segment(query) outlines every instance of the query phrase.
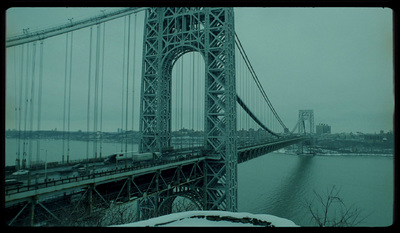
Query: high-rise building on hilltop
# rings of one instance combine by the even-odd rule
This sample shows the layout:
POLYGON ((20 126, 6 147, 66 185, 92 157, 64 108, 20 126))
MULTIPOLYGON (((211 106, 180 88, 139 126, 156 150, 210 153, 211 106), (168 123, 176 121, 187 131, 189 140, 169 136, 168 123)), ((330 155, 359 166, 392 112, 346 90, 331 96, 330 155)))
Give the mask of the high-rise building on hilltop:
POLYGON ((318 135, 327 134, 331 134, 331 126, 328 126, 330 125, 320 123, 320 125, 319 123, 316 127, 316 134, 318 135))

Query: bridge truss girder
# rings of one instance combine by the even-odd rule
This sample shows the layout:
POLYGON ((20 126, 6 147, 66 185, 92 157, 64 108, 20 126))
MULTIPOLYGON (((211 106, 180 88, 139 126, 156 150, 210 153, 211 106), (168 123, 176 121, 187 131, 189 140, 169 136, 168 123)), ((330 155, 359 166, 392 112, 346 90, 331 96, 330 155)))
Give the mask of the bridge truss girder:
POLYGON ((310 138, 306 137, 293 137, 295 138, 283 139, 280 141, 272 143, 263 143, 247 148, 246 147, 238 149, 238 163, 242 163, 255 158, 280 149, 288 146, 291 145, 305 141, 310 140, 310 138))
MULTIPOLYGON (((112 179, 100 182, 94 177, 82 185, 77 184, 74 188, 63 189, 60 187, 58 193, 51 193, 51 199, 48 194, 27 196, 6 204, 6 211, 10 219, 6 220, 11 225, 34 225, 42 221, 49 221, 57 225, 71 224, 65 219, 66 214, 83 219, 89 218, 94 214, 111 206, 111 202, 118 203, 123 203, 137 201, 137 219, 142 220, 150 217, 154 217, 164 213, 171 213, 173 206, 165 204, 165 198, 173 201, 173 197, 182 196, 188 198, 199 207, 203 199, 202 195, 204 192, 203 187, 205 176, 204 171, 205 161, 203 160, 186 162, 176 166, 168 166, 152 170, 145 169, 143 172, 126 173, 126 175, 116 179, 112 179), (71 201, 75 197, 75 201, 71 201)), ((37 193, 41 193, 39 188, 37 193)))
POLYGON ((219 161, 211 160, 207 162, 204 201, 205 209, 216 209, 237 211, 237 159, 236 124, 236 105, 234 22, 233 8, 178 8, 151 8, 146 11, 144 40, 140 116, 140 126, 141 140, 138 147, 140 152, 151 152, 160 151, 165 148, 169 148, 171 144, 171 74, 174 63, 184 54, 190 52, 198 52, 203 55, 205 66, 205 105, 204 148, 212 155, 218 155, 219 161))

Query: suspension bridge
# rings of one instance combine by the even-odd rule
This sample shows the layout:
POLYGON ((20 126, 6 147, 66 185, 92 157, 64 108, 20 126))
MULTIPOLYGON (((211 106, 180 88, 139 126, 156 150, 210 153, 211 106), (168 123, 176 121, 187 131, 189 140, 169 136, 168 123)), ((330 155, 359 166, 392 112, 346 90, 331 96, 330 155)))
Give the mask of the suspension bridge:
POLYGON ((8 37, 6 41, 7 54, 13 54, 15 89, 15 127, 19 133, 16 148, 15 170, 28 169, 31 173, 21 175, 17 184, 5 188, 5 200, 8 225, 32 225, 52 221, 63 225, 63 216, 77 214, 77 209, 85 209, 81 217, 87 217, 102 209, 110 207, 111 201, 122 202, 137 201, 137 220, 171 213, 174 200, 179 196, 189 199, 199 209, 237 211, 237 164, 285 147, 311 140, 310 134, 306 135, 305 121, 310 120, 310 133, 313 133, 313 114, 311 110, 299 113, 299 121, 291 132, 273 107, 256 73, 234 28, 234 9, 230 8, 177 7, 173 8, 128 8, 111 12, 103 12, 96 17, 80 20, 69 19, 67 24, 35 31, 24 29, 22 34, 8 37), (59 158, 59 167, 34 170, 34 165, 43 155, 40 143, 40 131, 44 122, 46 108, 52 108, 60 105, 62 120, 63 143, 59 158), (124 135, 119 152, 112 157, 103 154, 102 147, 106 115, 111 115, 124 135), (74 163, 70 158, 70 132, 77 121, 82 121, 86 128, 87 141, 84 162, 74 163), (60 95, 58 104, 51 105, 45 104, 43 94, 54 91, 42 82, 53 82, 63 76, 63 82, 57 84, 65 89, 60 95), (136 128, 139 132, 140 138, 137 153, 128 149, 129 136, 136 128), (53 39, 65 37, 64 42, 57 44, 56 48, 63 48, 63 54, 46 50, 47 44, 54 44, 53 39), (173 134, 187 129, 200 133, 196 140, 173 134), (53 56, 60 69, 54 73, 55 68, 45 63, 46 56, 53 56), (115 30, 116 25, 120 25, 119 35, 106 32, 115 30), (56 178, 48 179, 47 174, 61 174, 56 178), (77 175, 64 175, 78 170, 83 171, 77 175), (138 41, 144 45, 138 48, 138 41), (296 128, 300 134, 293 134, 296 128), (145 22, 140 23, 140 15, 145 22), (35 130, 35 140, 31 139, 35 130), (85 169, 78 168, 82 163, 85 169))

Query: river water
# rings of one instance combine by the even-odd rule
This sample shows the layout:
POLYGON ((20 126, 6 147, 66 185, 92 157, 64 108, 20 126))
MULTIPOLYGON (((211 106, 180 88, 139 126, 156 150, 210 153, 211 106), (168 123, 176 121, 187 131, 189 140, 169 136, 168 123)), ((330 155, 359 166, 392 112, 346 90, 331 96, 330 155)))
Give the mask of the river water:
POLYGON ((302 226, 312 226, 313 224, 310 220, 311 216, 305 205, 316 197, 314 191, 324 197, 334 185, 336 190, 340 190, 339 196, 347 206, 353 206, 361 211, 360 218, 366 218, 357 226, 388 226, 392 224, 393 208, 393 156, 365 155, 344 155, 306 156, 275 153, 265 155, 238 165, 238 201, 239 211, 255 213, 266 213, 289 219, 302 226))
MULTIPOLYGON (((393 208, 393 156, 371 155, 326 155, 306 156, 286 154, 273 152, 238 165, 238 208, 240 212, 248 212, 256 214, 270 214, 289 219, 302 226, 312 226, 314 222, 310 222, 310 214, 305 206, 314 199, 316 206, 314 191, 323 197, 333 186, 340 191, 339 196, 347 206, 353 206, 361 211, 360 219, 366 217, 358 226, 388 226, 392 224, 393 208)), ((45 161, 45 152, 47 149, 47 162, 61 161, 62 140, 41 140, 40 147, 41 151, 39 160, 45 161)), ((70 160, 85 159, 87 143, 82 141, 70 141, 70 160)), ((15 165, 17 139, 6 139, 6 165, 15 165)), ((121 151, 121 144, 108 142, 102 144, 103 157, 121 151)), ((36 140, 32 145, 33 156, 31 160, 36 160, 36 140)), ((93 157, 93 144, 89 142, 89 152, 93 157)), ((137 145, 128 145, 128 149, 137 150, 137 145)))

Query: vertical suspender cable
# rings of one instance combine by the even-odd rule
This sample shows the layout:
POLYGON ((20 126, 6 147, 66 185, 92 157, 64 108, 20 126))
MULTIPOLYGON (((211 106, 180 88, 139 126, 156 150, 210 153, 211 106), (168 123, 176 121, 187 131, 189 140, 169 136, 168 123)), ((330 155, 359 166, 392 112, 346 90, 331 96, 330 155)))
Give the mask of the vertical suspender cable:
MULTIPOLYGON (((184 62, 183 64, 184 59, 182 57, 181 60, 181 101, 180 105, 181 111, 180 124, 181 122, 180 127, 180 129, 183 129, 183 90, 184 92, 183 83, 184 76, 183 74, 183 70, 184 62)), ((183 134, 181 134, 182 136, 180 142, 181 140, 181 149, 183 146, 183 134)))
MULTIPOLYGON (((240 86, 241 92, 240 91, 242 97, 246 96, 245 95, 244 89, 245 87, 245 69, 243 69, 243 62, 240 60, 241 68, 241 88, 240 86)), ((245 117, 244 112, 242 109, 241 116, 241 128, 245 129, 245 123, 244 125, 245 117)), ((238 57, 240 58, 241 57, 237 56, 238 57)))
POLYGON ((68 58, 67 60, 68 54, 68 43, 69 39, 68 34, 69 36, 68 32, 66 35, 66 39, 65 56, 65 69, 64 88, 64 96, 63 115, 63 134, 62 153, 62 163, 64 163, 65 155, 65 134, 66 108, 67 85, 67 75, 68 67, 67 69, 68 62, 68 58))
MULTIPOLYGON (((128 39, 127 46, 128 46, 127 51, 127 58, 126 77, 126 102, 125 121, 125 130, 126 128, 125 137, 125 152, 127 152, 128 134, 128 113, 129 113, 128 109, 129 85, 129 69, 130 47, 130 39, 131 21, 131 15, 129 15, 128 18, 128 36, 127 41, 128 39)), ((126 162, 125 165, 126 167, 126 162)))
MULTIPOLYGON (((240 69, 238 61, 238 56, 235 56, 235 69, 236 85, 236 94, 240 94, 239 92, 240 80, 239 82, 240 73, 240 69)), ((240 122, 239 118, 240 114, 240 110, 237 108, 235 109, 237 109, 236 114, 237 112, 236 122, 237 120, 237 132, 240 128, 240 122)), ((235 55, 237 49, 235 47, 235 55)), ((237 103, 235 103, 236 105, 237 106, 237 103)))
MULTIPOLYGON (((198 67, 197 72, 198 73, 197 76, 198 81, 197 83, 199 88, 198 89, 198 95, 197 108, 199 112, 198 111, 197 118, 197 123, 198 127, 197 127, 199 131, 203 128, 202 125, 201 120, 202 122, 202 117, 199 116, 204 116, 204 112, 203 111, 204 109, 202 103, 204 103, 205 99, 201 98, 203 95, 203 89, 204 83, 201 82, 202 79, 201 76, 203 74, 203 69, 200 68, 200 59, 203 58, 199 55, 198 54, 197 67, 198 67), (202 72, 200 72, 201 70, 202 72)), ((203 129, 202 131, 204 131, 203 129)))
MULTIPOLYGON (((132 121, 132 135, 133 137, 134 127, 134 122, 135 110, 134 106, 135 102, 135 81, 136 73, 135 75, 136 68, 135 70, 136 63, 135 65, 136 49, 136 31, 137 33, 136 26, 137 20, 137 16, 135 13, 134 18, 134 30, 133 35, 134 33, 133 40, 133 50, 132 65, 133 63, 132 72, 132 79, 133 77, 132 84, 132 117, 131 115, 132 121)), ((134 145, 132 142, 132 149, 131 151, 135 150, 134 149, 134 145)))
MULTIPOLYGON (((197 90, 196 95, 194 96, 196 99, 194 108, 196 109, 197 114, 195 114, 195 119, 196 119, 194 124, 195 130, 199 131, 198 122, 199 111, 198 104, 199 100, 200 102, 199 96, 199 92, 198 88, 199 88, 198 82, 196 82, 197 90)), ((194 75, 194 81, 200 79, 197 76, 199 71, 198 60, 199 60, 198 55, 196 52, 194 58, 198 57, 197 58, 197 62, 195 61, 196 59, 194 59, 193 64, 194 64, 194 68, 197 67, 197 70, 193 69, 194 75)), ((194 92, 193 94, 195 94, 194 92)))
POLYGON ((99 61, 100 55, 99 57, 100 49, 100 25, 97 25, 96 47, 96 49, 95 53, 96 55, 95 62, 95 80, 94 107, 94 120, 93 125, 94 123, 93 129, 95 138, 93 144, 93 150, 95 160, 97 158, 97 154, 98 132, 97 128, 98 124, 98 104, 99 74, 99 61))
MULTIPOLYGON (((19 129, 18 128, 18 109, 17 102, 18 104, 17 87, 17 81, 18 77, 17 72, 17 55, 16 53, 17 47, 13 49, 14 55, 14 101, 15 109, 14 107, 15 121, 15 130, 19 129)), ((16 143, 16 149, 15 154, 16 152, 16 158, 15 165, 18 170, 19 168, 19 158, 18 151, 19 145, 20 144, 16 143)))
POLYGON ((91 69, 92 51, 92 27, 90 27, 90 39, 89 52, 88 79, 88 93, 87 112, 87 137, 86 154, 86 158, 88 161, 89 157, 89 138, 90 140, 89 131, 90 113, 90 98, 91 80, 91 69))
POLYGON ((28 88, 29 74, 28 69, 29 71, 30 55, 30 47, 28 43, 27 48, 27 58, 26 67, 25 86, 25 102, 24 119, 24 123, 23 148, 23 159, 22 164, 23 162, 23 168, 25 169, 27 165, 26 162, 26 143, 27 145, 26 138, 27 117, 28 109, 28 93, 29 89, 28 88))
POLYGON ((273 113, 275 117, 283 128, 286 129, 286 127, 273 107, 260 82, 251 64, 237 35, 236 33, 235 35, 235 39, 236 37, 235 43, 238 47, 241 54, 245 61, 248 68, 251 73, 252 77, 260 91, 268 105, 273 113))
MULTIPOLYGON (((240 92, 241 94, 240 95, 244 97, 245 96, 244 93, 244 84, 245 84, 243 80, 244 80, 245 74, 245 72, 243 68, 243 62, 241 62, 241 60, 239 60, 240 62, 241 70, 241 78, 240 82, 241 80, 240 92)), ((242 109, 241 114, 240 120, 241 124, 241 129, 245 127, 244 126, 243 122, 245 115, 244 117, 243 111, 242 109)), ((239 59, 241 58, 238 56, 237 56, 239 59)))
POLYGON ((101 68, 102 66, 101 77, 101 102, 100 107, 101 105, 100 114, 100 153, 99 157, 102 158, 102 148, 103 132, 102 128, 103 122, 103 93, 104 87, 103 89, 104 73, 104 61, 105 43, 105 29, 106 23, 103 23, 103 38, 102 43, 103 41, 102 48, 102 63, 101 68))
MULTIPOLYGON (((189 96, 188 101, 189 101, 188 110, 188 130, 194 129, 193 128, 193 120, 192 122, 193 114, 193 103, 194 98, 193 87, 193 73, 194 75, 193 68, 193 52, 189 53, 189 64, 188 66, 189 70, 188 79, 188 90, 190 94, 187 96, 189 96)), ((190 149, 193 145, 193 139, 190 135, 189 145, 190 149)))
POLYGON ((35 91, 34 93, 35 81, 35 71, 36 63, 35 65, 36 57, 36 42, 34 42, 33 45, 32 63, 32 67, 31 90, 30 104, 30 113, 29 120, 30 118, 29 127, 29 136, 30 140, 29 147, 29 162, 31 167, 32 165, 32 153, 33 155, 32 149, 32 145, 33 139, 32 135, 33 131, 33 116, 34 106, 33 102, 34 98, 35 91))
MULTIPOLYGON (((121 92, 122 102, 121 110, 122 108, 121 119, 121 135, 123 135, 123 128, 124 110, 124 97, 125 85, 124 87, 125 81, 125 71, 126 53, 126 29, 127 19, 128 18, 124 17, 124 33, 123 38, 124 36, 123 45, 123 59, 122 78, 122 88, 121 92)), ((123 140, 121 137, 121 152, 123 152, 123 140)))
MULTIPOLYGON (((250 82, 246 81, 248 82, 245 81, 246 85, 244 92, 246 96, 247 101, 251 102, 250 98, 249 97, 249 90, 251 87, 250 82)), ((246 130, 248 131, 246 135, 248 136, 246 137, 249 137, 250 121, 250 117, 245 111, 244 116, 245 114, 246 124, 246 130)), ((248 78, 249 76, 247 75, 249 75, 247 71, 245 73, 245 80, 249 80, 248 78)))
POLYGON ((173 79, 174 83, 172 84, 172 88, 174 88, 174 97, 173 99, 174 103, 173 114, 172 114, 174 122, 174 131, 177 131, 178 127, 177 125, 178 123, 177 115, 178 97, 178 75, 177 62, 175 62, 173 71, 175 71, 174 73, 174 77, 173 79))
POLYGON ((72 61, 73 43, 73 30, 71 33, 70 50, 70 52, 69 57, 70 55, 69 68, 69 82, 68 89, 69 87, 68 100, 68 123, 67 128, 68 132, 66 133, 68 134, 67 141, 67 163, 69 163, 70 155, 70 127, 71 119, 70 121, 71 109, 71 94, 72 84, 71 86, 72 80, 72 61))
POLYGON ((40 44, 39 64, 39 74, 38 93, 38 106, 37 125, 38 138, 37 143, 37 155, 39 158, 40 152, 40 143, 41 137, 40 133, 41 127, 41 112, 42 94, 42 88, 43 70, 43 41, 41 41, 40 44))
POLYGON ((19 109, 18 116, 19 121, 18 124, 18 143, 17 141, 18 147, 18 154, 17 159, 18 169, 20 169, 22 164, 21 163, 21 144, 20 146, 21 140, 21 122, 22 124, 21 113, 22 102, 23 96, 22 98, 23 92, 22 93, 23 85, 23 70, 24 52, 24 45, 20 46, 21 50, 20 69, 19 89, 19 98, 18 111, 19 109))
MULTIPOLYGON (((195 70, 195 53, 192 53, 192 86, 192 95, 191 93, 192 101, 192 112, 191 127, 193 131, 192 132, 194 133, 194 108, 195 110, 194 104, 195 106, 194 101, 195 97, 194 93, 195 89, 195 84, 194 86, 195 79, 194 77, 195 73, 194 68, 195 70)), ((194 137, 193 137, 195 134, 192 134, 192 147, 194 146, 194 137)))
POLYGON ((176 70, 176 90, 176 129, 177 133, 179 131, 180 115, 180 110, 179 106, 180 102, 180 93, 182 90, 181 86, 179 85, 181 84, 180 79, 181 78, 180 71, 181 71, 180 66, 181 64, 177 62, 176 63, 177 65, 176 70))
MULTIPOLYGON (((239 56, 235 56, 237 63, 236 67, 237 67, 240 69, 236 71, 238 75, 236 76, 238 77, 237 80, 236 85, 237 83, 237 93, 238 91, 240 96, 241 94, 241 81, 242 73, 241 75, 242 70, 241 67, 240 58, 239 56)), ((237 115, 238 115, 237 122, 238 122, 237 125, 238 126, 237 129, 240 130, 241 128, 241 112, 242 112, 240 108, 238 108, 237 115)), ((234 49, 237 50, 237 48, 234 49)))

